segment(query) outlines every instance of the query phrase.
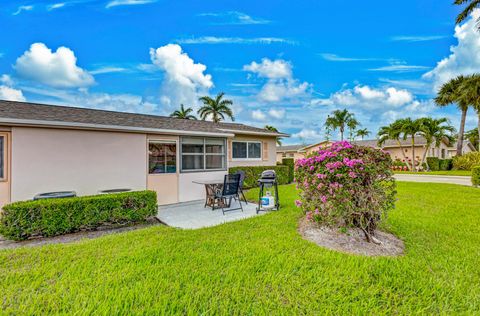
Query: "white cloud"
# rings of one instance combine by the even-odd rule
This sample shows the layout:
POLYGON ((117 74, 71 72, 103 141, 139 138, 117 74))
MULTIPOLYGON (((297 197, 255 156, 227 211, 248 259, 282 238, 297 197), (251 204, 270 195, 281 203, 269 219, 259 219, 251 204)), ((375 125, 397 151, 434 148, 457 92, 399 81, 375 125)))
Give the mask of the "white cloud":
POLYGON ((47 6, 47 10, 50 11, 64 7, 67 4, 64 2, 60 3, 58 3, 52 4, 47 6))
POLYGON ((410 72, 421 71, 429 69, 431 67, 415 65, 399 64, 393 64, 391 65, 368 69, 371 71, 394 72, 401 73, 407 72, 410 72))
POLYGON ((139 5, 153 3, 157 1, 158 0, 114 0, 107 3, 106 8, 110 8, 119 6, 134 5, 139 5))
POLYGON ((243 67, 244 71, 249 71, 255 73, 260 77, 272 79, 289 78, 292 76, 292 67, 290 63, 282 59, 274 60, 273 61, 267 58, 263 58, 260 64, 254 61, 250 64, 243 67))
POLYGON ((193 106, 197 103, 198 96, 208 91, 213 85, 211 74, 205 74, 206 66, 200 63, 195 63, 193 59, 183 52, 181 47, 176 44, 169 44, 155 49, 150 49, 150 55, 153 64, 165 73, 165 77, 163 82, 162 89, 164 96, 163 100, 165 104, 170 104, 173 106, 177 106, 181 103, 187 104, 193 106))
POLYGON ((5 85, 0 85, 0 100, 15 101, 26 101, 25 97, 23 95, 22 91, 18 89, 15 89, 5 85))
POLYGON ((181 44, 276 44, 286 44, 295 45, 296 42, 288 39, 273 37, 262 37, 252 38, 230 37, 203 36, 201 37, 196 37, 180 39, 176 40, 176 43, 181 44))
POLYGON ((320 141, 322 136, 318 131, 311 129, 305 128, 300 131, 291 135, 293 139, 294 138, 298 138, 302 140, 311 140, 320 141))
POLYGON ((105 67, 100 67, 96 69, 89 71, 90 74, 95 75, 100 74, 113 73, 124 72, 128 70, 128 69, 122 67, 108 66, 103 66, 105 67))
POLYGON ((0 82, 4 84, 9 86, 13 85, 13 82, 10 76, 6 74, 2 74, 4 75, 0 76, 0 82))
POLYGON ((417 36, 419 35, 410 36, 403 35, 399 36, 395 36, 390 39, 393 41, 413 42, 417 42, 432 41, 446 38, 446 36, 436 35, 427 35, 423 36, 421 35, 417 36))
POLYGON ((346 62, 365 61, 374 61, 379 59, 371 58, 365 58, 347 57, 343 57, 335 54, 329 53, 321 53, 320 56, 324 59, 328 61, 337 62, 346 62))
POLYGON ((260 78, 266 78, 267 80, 258 94, 258 98, 262 101, 269 102, 278 102, 284 100, 305 96, 311 85, 307 82, 302 83, 293 78, 292 64, 282 59, 272 60, 265 58, 259 63, 254 61, 242 68, 246 71, 252 72, 260 78))
POLYGON ((73 51, 66 47, 60 47, 53 53, 44 43, 35 43, 31 45, 30 49, 17 59, 14 67, 20 76, 32 80, 54 87, 61 87, 65 88, 74 87, 85 87, 95 83, 93 76, 81 68, 77 66, 77 59, 73 51))
POLYGON ((261 121, 265 121, 267 117, 266 116, 261 110, 254 110, 251 112, 251 116, 254 120, 261 121))
POLYGON ((396 106, 400 106, 409 103, 413 101, 413 96, 409 91, 405 90, 399 90, 393 87, 391 87, 386 89, 387 97, 387 103, 396 106))
POLYGON ((30 11, 34 9, 34 6, 32 5, 23 5, 18 7, 17 11, 16 11, 11 15, 18 15, 23 12, 26 11, 30 11))
POLYGON ((439 62, 434 69, 424 75, 423 78, 432 82, 434 90, 437 91, 443 83, 461 74, 466 75, 480 72, 480 38, 477 27, 477 20, 480 16, 480 10, 475 10, 469 20, 463 24, 455 27, 455 37, 458 41, 457 45, 451 47, 450 50, 451 54, 439 62))
POLYGON ((284 118, 286 112, 285 109, 275 109, 273 108, 269 110, 268 113, 271 117, 278 119, 280 119, 284 118))
POLYGON ((271 23, 271 21, 264 19, 251 16, 241 12, 235 11, 226 11, 228 12, 214 13, 203 13, 198 15, 201 16, 210 17, 214 19, 214 24, 221 25, 250 25, 267 24, 271 23))

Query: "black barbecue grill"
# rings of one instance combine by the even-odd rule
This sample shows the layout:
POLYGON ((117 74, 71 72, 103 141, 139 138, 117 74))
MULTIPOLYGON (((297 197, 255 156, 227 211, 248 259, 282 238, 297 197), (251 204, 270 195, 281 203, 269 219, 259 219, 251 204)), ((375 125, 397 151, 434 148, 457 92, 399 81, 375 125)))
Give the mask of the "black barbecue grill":
POLYGON ((265 189, 271 188, 273 187, 275 192, 274 197, 275 201, 275 205, 273 209, 271 210, 279 210, 280 207, 278 193, 278 185, 277 178, 276 174, 274 170, 266 170, 264 171, 263 171, 260 177, 257 181, 259 185, 259 193, 258 206, 256 211, 257 213, 262 210, 264 210, 262 207, 262 198, 265 192, 266 192, 265 189))

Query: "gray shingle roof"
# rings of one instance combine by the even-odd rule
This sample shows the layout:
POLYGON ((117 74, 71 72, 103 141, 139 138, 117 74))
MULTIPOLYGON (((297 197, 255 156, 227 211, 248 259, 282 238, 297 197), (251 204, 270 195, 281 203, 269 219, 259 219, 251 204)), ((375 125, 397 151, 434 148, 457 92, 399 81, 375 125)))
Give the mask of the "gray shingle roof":
MULTIPOLYGON (((378 140, 359 140, 352 143, 362 146, 372 147, 379 148, 378 144, 378 140)), ((383 144, 382 148, 390 147, 398 147, 398 141, 394 140, 388 140, 383 144)), ((425 138, 420 136, 416 136, 415 139, 415 144, 416 146, 420 145, 424 145, 427 143, 425 138)), ((411 137, 408 137, 406 140, 400 139, 401 145, 404 146, 411 146, 411 137)))
POLYGON ((278 151, 276 152, 296 151, 297 151, 302 148, 309 145, 304 145, 296 144, 298 145, 293 145, 277 146, 276 150, 278 151))
POLYGON ((0 124, 10 124, 21 125, 21 122, 32 122, 30 123, 41 122, 45 126, 47 122, 56 123, 62 123, 63 126, 90 125, 114 129, 113 127, 123 127, 133 130, 137 129, 152 130, 168 130, 177 131, 185 133, 192 132, 199 132, 225 134, 256 134, 276 136, 289 136, 281 133, 276 133, 260 128, 253 127, 237 123, 214 123, 209 121, 195 120, 185 120, 161 116, 119 112, 73 107, 9 101, 0 100, 0 124))

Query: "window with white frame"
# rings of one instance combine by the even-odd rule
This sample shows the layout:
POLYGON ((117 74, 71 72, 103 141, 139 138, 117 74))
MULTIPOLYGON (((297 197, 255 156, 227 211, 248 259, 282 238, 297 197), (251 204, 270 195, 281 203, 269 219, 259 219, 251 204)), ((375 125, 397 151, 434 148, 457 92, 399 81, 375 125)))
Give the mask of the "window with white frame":
POLYGON ((240 160, 261 160, 262 143, 255 141, 232 141, 232 158, 240 160))
POLYGON ((0 180, 1 180, 5 179, 6 175, 5 173, 6 164, 5 160, 6 156, 6 138, 4 135, 0 135, 0 180))
POLYGON ((149 174, 155 174, 176 173, 176 142, 153 141, 149 141, 149 174))
POLYGON ((181 171, 203 171, 226 170, 226 150, 225 139, 221 138, 186 137, 183 137, 181 141, 181 171))

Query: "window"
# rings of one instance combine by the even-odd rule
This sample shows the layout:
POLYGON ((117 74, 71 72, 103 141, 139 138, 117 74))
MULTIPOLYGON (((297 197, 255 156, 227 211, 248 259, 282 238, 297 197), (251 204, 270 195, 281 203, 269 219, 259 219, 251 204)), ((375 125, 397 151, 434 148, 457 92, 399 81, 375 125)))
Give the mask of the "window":
POLYGON ((211 138, 189 137, 182 138, 182 143, 181 147, 182 151, 181 158, 182 156, 181 171, 193 171, 216 170, 226 170, 226 161, 225 139, 221 138, 211 138))
POLYGON ((4 135, 0 135, 0 180, 5 178, 6 177, 5 170, 6 165, 5 161, 6 155, 6 142, 5 137, 4 135))
POLYGON ((156 141, 150 141, 149 144, 149 174, 155 174, 176 173, 176 143, 172 143, 156 141))
POLYGON ((232 143, 232 158, 235 159, 239 159, 244 160, 248 159, 257 160, 261 159, 261 154, 262 146, 261 142, 245 142, 235 141, 233 142, 232 143))
POLYGON ((293 159, 294 155, 293 153, 289 153, 288 155, 291 159, 292 157, 293 159))

